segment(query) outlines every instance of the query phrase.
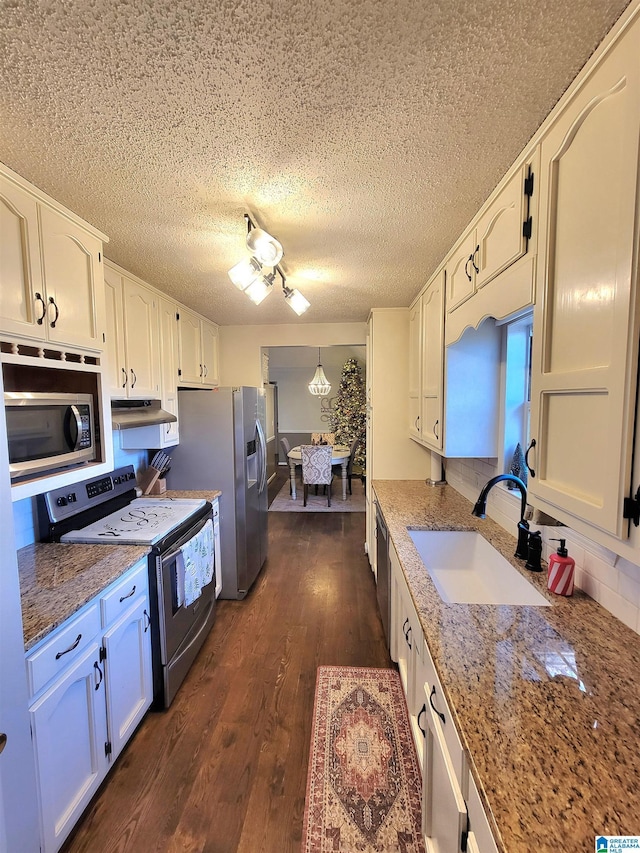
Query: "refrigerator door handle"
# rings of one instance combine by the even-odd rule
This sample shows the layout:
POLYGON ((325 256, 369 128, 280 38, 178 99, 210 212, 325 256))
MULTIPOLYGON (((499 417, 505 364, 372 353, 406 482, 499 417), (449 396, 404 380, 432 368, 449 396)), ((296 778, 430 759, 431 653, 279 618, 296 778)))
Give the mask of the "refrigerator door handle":
POLYGON ((261 494, 266 486, 266 442, 262 425, 258 419, 256 422, 256 431, 258 439, 258 443, 259 451, 258 455, 259 469, 259 480, 258 493, 261 494))

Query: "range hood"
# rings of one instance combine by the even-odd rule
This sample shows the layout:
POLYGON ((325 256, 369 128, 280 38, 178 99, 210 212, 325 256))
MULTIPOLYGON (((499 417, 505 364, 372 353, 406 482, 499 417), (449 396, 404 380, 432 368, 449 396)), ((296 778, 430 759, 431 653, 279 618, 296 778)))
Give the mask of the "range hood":
POLYGON ((112 426, 114 430, 119 430, 177 422, 177 417, 162 408, 159 400, 114 400, 111 404, 111 410, 112 426))

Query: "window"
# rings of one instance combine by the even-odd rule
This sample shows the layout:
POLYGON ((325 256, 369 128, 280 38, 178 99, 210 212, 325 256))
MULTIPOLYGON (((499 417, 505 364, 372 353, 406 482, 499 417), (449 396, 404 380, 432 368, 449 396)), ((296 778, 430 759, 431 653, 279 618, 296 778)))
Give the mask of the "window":
POLYGON ((505 363, 503 450, 504 454, 503 471, 509 471, 517 444, 526 452, 530 439, 531 369, 532 325, 532 313, 528 312, 525 316, 504 324, 504 343, 505 363))

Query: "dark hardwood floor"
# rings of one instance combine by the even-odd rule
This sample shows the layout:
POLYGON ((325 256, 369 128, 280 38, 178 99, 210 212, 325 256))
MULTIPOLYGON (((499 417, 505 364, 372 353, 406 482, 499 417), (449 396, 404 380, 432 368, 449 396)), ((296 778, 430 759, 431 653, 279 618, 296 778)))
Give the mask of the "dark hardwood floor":
MULTIPOLYGON (((376 603, 374 579, 364 552, 365 522, 364 513, 269 513, 269 558, 245 601, 219 601, 215 625, 169 711, 148 713, 64 848, 65 853, 150 853, 156 851, 223 853, 287 853, 300 848, 316 673, 319 664, 391 667, 376 603)), ((270 488, 270 499, 280 488, 274 480, 270 488)), ((282 484, 284 471, 276 479, 282 484)))

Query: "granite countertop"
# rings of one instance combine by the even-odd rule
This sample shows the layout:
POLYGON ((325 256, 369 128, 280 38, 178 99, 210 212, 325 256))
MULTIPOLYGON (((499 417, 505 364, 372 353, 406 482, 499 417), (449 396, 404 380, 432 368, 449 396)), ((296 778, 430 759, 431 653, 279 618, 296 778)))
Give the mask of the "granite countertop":
POLYGON ((490 519, 482 520, 471 516, 472 504, 449 486, 429 487, 421 481, 374 481, 373 487, 405 575, 430 650, 499 849, 508 853, 561 850, 565 853, 592 850, 597 835, 637 835, 640 831, 640 637, 579 590, 568 599, 546 590, 546 573, 529 573, 513 556, 517 539, 490 519), (478 531, 547 598, 552 607, 445 604, 440 598, 406 528, 478 531))
POLYGON ((96 545, 49 543, 34 543, 17 551, 25 650, 30 650, 33 646, 80 609, 86 603, 117 579, 140 559, 150 552, 149 546, 127 545, 96 545))
MULTIPOLYGON (((98 545, 47 543, 36 543, 17 550, 25 651, 29 650, 49 633, 64 622, 150 551, 150 547, 137 545, 98 545)), ((161 495, 148 495, 149 498, 201 499, 212 501, 223 493, 218 490, 186 491, 169 490, 161 495)))
POLYGON ((207 500, 211 502, 222 495, 222 491, 218 490, 169 490, 159 495, 150 495, 144 496, 153 499, 169 498, 180 499, 189 499, 193 500, 202 499, 207 500))

